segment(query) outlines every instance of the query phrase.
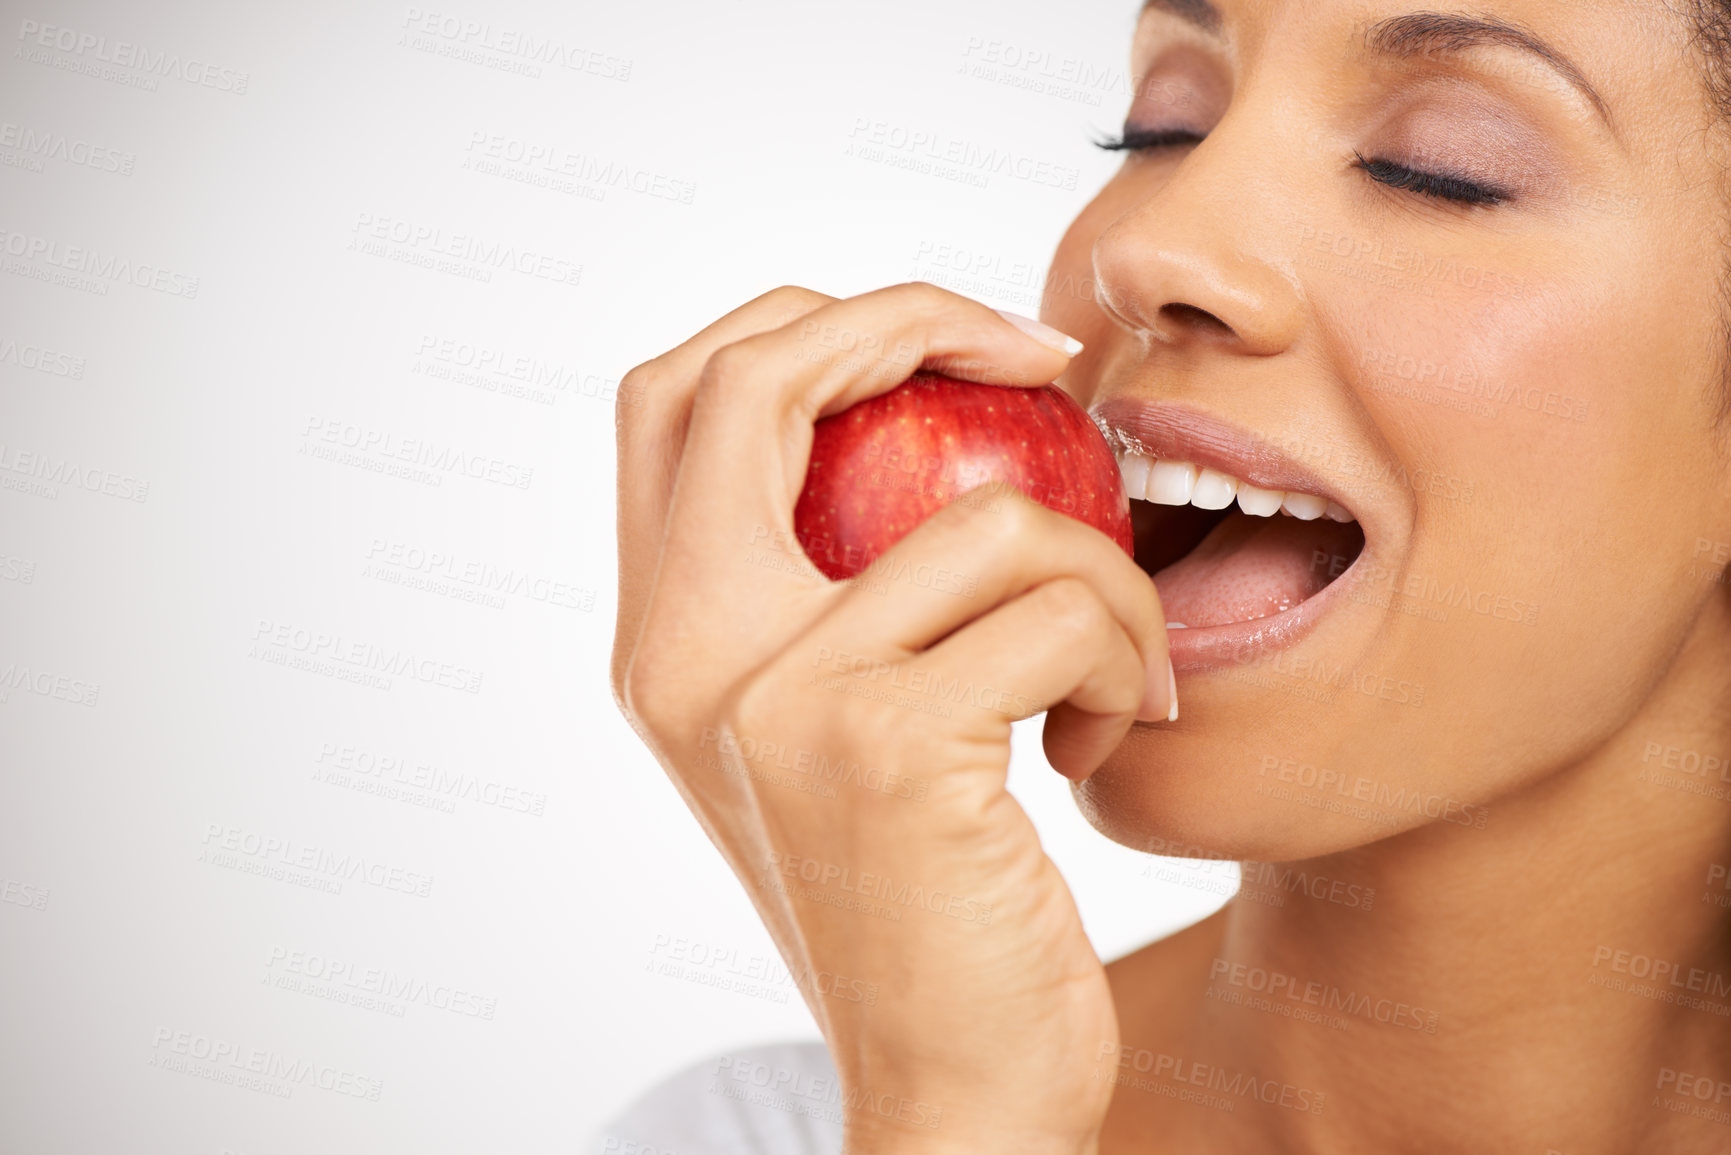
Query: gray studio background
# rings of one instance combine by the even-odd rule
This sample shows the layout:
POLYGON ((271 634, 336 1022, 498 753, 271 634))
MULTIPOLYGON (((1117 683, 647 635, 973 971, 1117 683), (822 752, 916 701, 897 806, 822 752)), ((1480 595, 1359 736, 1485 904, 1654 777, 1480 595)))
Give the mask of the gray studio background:
MULTIPOLYGON (((567 1152, 661 1075, 729 1046, 816 1034, 745 897, 612 706, 606 681, 613 587, 613 397, 621 375, 753 295, 789 280, 841 295, 918 277, 1033 314, 1051 247, 1115 162, 1088 144, 1123 118, 1132 2, 899 1, 865 6, 800 3, 7 3, 0 82, 0 1147, 6 1153, 567 1152)), ((1012 781, 1074 889, 1099 949, 1115 954, 1209 912, 1237 885, 1235 869, 1144 858, 1108 844, 1084 825, 1024 724, 1012 781)))

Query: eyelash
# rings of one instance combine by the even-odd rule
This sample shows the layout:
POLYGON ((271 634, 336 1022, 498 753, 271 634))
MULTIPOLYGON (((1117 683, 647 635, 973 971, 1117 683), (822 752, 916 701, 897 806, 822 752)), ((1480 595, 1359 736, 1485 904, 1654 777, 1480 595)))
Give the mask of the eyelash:
MULTIPOLYGON (((1368 159, 1354 150, 1354 166, 1364 171, 1371 179, 1390 187, 1453 203, 1476 206, 1499 205, 1509 199, 1509 195, 1501 190, 1449 175, 1424 172, 1385 159, 1368 159)), ((1202 135, 1188 130, 1127 130, 1121 136, 1097 142, 1098 147, 1110 151, 1140 151, 1198 143, 1203 139, 1202 135)))
POLYGON ((1355 166, 1363 170, 1373 179, 1390 187, 1467 205, 1481 206, 1498 205, 1509 199, 1509 195, 1501 190, 1451 175, 1424 172, 1387 160, 1366 158, 1354 150, 1355 166))
POLYGON ((1127 130, 1120 136, 1096 142, 1097 146, 1108 151, 1136 151, 1198 143, 1203 139, 1202 135, 1188 130, 1127 130))

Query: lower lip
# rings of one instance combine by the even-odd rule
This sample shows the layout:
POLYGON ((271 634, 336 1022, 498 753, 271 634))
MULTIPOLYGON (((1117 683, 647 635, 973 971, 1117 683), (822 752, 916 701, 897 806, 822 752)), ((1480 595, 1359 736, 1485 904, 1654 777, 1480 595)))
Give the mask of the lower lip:
POLYGON ((1314 595, 1291 609, 1261 619, 1221 625, 1168 630, 1169 654, 1175 672, 1202 672, 1246 665, 1263 655, 1287 648, 1306 636, 1328 610, 1343 596, 1339 591, 1354 579, 1365 554, 1361 553, 1339 577, 1314 595))

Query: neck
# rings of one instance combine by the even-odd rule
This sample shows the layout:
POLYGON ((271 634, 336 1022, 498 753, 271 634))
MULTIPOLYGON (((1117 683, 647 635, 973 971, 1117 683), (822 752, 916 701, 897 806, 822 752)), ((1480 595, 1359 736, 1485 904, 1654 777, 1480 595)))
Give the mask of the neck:
POLYGON ((1247 867, 1246 892, 1225 911, 1195 1035, 1258 1076, 1325 1092, 1320 1115, 1263 1109, 1245 1123, 1267 1131, 1265 1150, 1281 1150, 1276 1133, 1310 1150, 1559 1152, 1693 1150, 1705 1134, 1731 1147, 1731 842, 1731 729, 1719 704, 1731 700, 1721 630, 1698 630, 1662 685, 1617 734, 1578 764, 1491 803, 1484 827, 1442 821, 1347 852, 1299 863, 1247 867), (1325 885, 1295 886, 1299 875, 1358 885, 1361 902, 1325 885), (1286 895, 1282 906, 1253 900, 1260 880, 1262 892, 1286 895), (1362 889, 1374 887, 1374 902, 1365 910, 1362 889))

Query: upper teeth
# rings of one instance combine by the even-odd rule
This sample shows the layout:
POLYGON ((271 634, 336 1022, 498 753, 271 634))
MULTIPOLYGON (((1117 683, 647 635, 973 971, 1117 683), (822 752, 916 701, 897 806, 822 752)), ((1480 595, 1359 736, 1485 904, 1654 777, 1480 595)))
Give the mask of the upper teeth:
POLYGON ((1336 502, 1304 492, 1264 489, 1218 471, 1186 462, 1153 458, 1130 451, 1119 455, 1120 470, 1128 497, 1168 505, 1190 505, 1209 510, 1225 509, 1235 501, 1244 513, 1255 516, 1270 516, 1279 511, 1306 521, 1325 515, 1336 522, 1350 522, 1356 519, 1336 502))

